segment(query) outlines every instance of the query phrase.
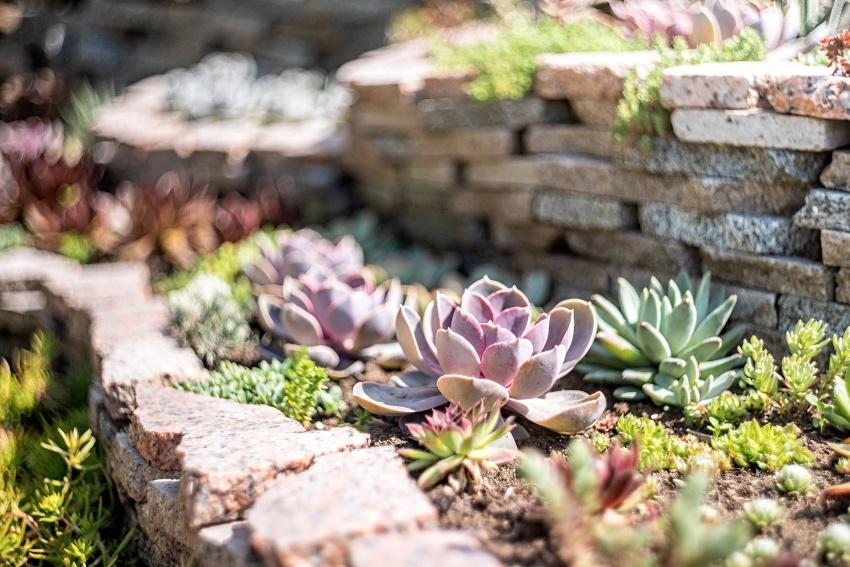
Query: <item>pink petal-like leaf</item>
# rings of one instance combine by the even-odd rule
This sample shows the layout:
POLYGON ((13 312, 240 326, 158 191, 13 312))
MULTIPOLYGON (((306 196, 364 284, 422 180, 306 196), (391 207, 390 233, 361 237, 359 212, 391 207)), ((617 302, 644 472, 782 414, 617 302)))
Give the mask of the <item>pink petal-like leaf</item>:
POLYGON ((490 380, 465 376, 448 374, 438 378, 437 385, 440 392, 450 401, 458 404, 466 410, 483 400, 486 407, 491 408, 498 408, 505 404, 509 398, 508 391, 497 383, 490 380))
POLYGON ((514 336, 521 336, 527 331, 531 316, 531 307, 526 307, 514 306, 501 311, 494 320, 497 325, 509 330, 514 336))
POLYGON ((572 340, 574 329, 573 314, 571 310, 559 304, 549 314, 549 331, 546 343, 542 350, 549 350, 561 344, 568 347, 572 340))
POLYGON ((432 302, 433 306, 431 313, 431 327, 433 336, 436 336, 437 330, 447 328, 451 322, 451 318, 456 307, 454 303, 444 293, 436 292, 434 301, 432 302))
POLYGON ((359 405, 368 411, 376 415, 397 416, 409 415, 422 412, 447 403, 446 398, 434 387, 415 387, 401 388, 374 382, 359 382, 353 386, 352 396, 359 405))
POLYGON ((487 378, 496 382, 505 387, 509 387, 521 366, 532 356, 533 348, 531 342, 526 339, 516 339, 512 341, 497 343, 490 346, 484 351, 481 362, 482 375, 487 378))
POLYGON ((308 312, 294 304, 284 304, 281 312, 282 316, 282 322, 288 337, 297 343, 306 346, 312 346, 321 344, 322 340, 322 331, 318 321, 308 312))
POLYGON ((375 309, 358 330, 352 347, 351 348, 352 352, 358 352, 373 345, 387 341, 392 337, 393 329, 394 316, 397 311, 390 306, 386 305, 375 309))
POLYGON ((504 342, 512 340, 518 337, 506 329, 493 323, 485 323, 481 325, 484 335, 484 347, 485 349, 491 345, 500 342, 504 342))
POLYGON ((468 286, 466 291, 476 293, 486 297, 498 291, 507 289, 505 285, 497 281, 491 279, 486 275, 481 278, 469 286, 468 286))
POLYGON ((488 301, 496 313, 514 307, 530 308, 531 304, 525 295, 515 287, 500 290, 487 296, 488 301))
POLYGON ((262 327, 277 337, 285 339, 289 338, 282 321, 282 312, 284 304, 282 299, 278 297, 264 294, 258 297, 257 304, 260 323, 262 327))
POLYGON ((470 314, 480 323, 491 321, 494 318, 495 314, 487 299, 482 295, 472 291, 468 290, 464 292, 461 301, 461 308, 470 314))
POLYGON ((455 309, 450 326, 449 328, 456 332, 468 341, 479 354, 483 352, 484 348, 484 335, 481 326, 473 316, 461 309, 455 309))
POLYGON ((434 353, 424 336, 422 322, 416 311, 406 306, 401 306, 396 319, 396 337, 408 361, 423 373, 436 376, 442 373, 434 353))
POLYGON ((533 356, 520 367, 510 388, 511 399, 521 399, 536 398, 550 391, 558 378, 567 350, 563 345, 559 345, 552 349, 533 356))
POLYGON ((589 395, 580 391, 556 391, 539 398, 522 400, 510 400, 506 407, 541 426, 565 435, 573 434, 591 427, 601 416, 605 412, 606 402, 604 395, 599 391, 589 395))
POLYGON ((587 353, 596 337, 597 327, 597 320, 596 313, 588 302, 576 299, 571 299, 558 304, 572 310, 572 315, 574 331, 571 342, 569 346, 561 372, 562 376, 571 371, 587 353))
POLYGON ((531 342, 534 350, 532 351, 536 354, 542 351, 547 341, 549 334, 549 314, 543 313, 540 316, 534 324, 523 336, 523 337, 531 342))
POLYGON ((456 374, 475 377, 480 376, 480 359, 474 347, 460 335, 450 329, 440 329, 436 334, 437 358, 441 368, 448 374, 456 374))

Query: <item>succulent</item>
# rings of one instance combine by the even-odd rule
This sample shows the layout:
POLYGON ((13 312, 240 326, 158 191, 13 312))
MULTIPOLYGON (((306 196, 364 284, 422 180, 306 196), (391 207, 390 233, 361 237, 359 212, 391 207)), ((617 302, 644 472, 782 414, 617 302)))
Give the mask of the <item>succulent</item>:
POLYGON ((759 536, 750 541, 742 551, 737 552, 726 561, 725 567, 779 567, 775 562, 780 556, 782 549, 778 542, 769 537, 759 536))
POLYGON ((843 76, 850 76, 850 62, 847 57, 847 52, 850 47, 850 30, 845 30, 829 36, 820 40, 820 51, 825 57, 828 62, 828 65, 834 69, 836 74, 843 76))
POLYGON ((605 399, 601 391, 590 395, 581 391, 550 391, 557 380, 572 370, 589 349, 596 331, 596 317, 590 305, 580 300, 568 300, 560 303, 551 312, 542 314, 532 325, 532 306, 523 293, 485 277, 465 290, 458 305, 439 292, 422 317, 410 307, 403 306, 396 319, 396 334, 405 356, 419 371, 402 380, 406 388, 371 382, 362 382, 355 385, 353 396, 361 406, 376 414, 401 416, 418 413, 449 402, 469 408, 481 401, 511 410, 542 426, 563 434, 575 433, 592 425, 605 410, 605 399))
POLYGON ((780 503, 773 499, 767 498, 762 498, 748 502, 743 505, 743 516, 749 523, 760 530, 775 526, 781 523, 785 514, 785 510, 780 503))
POLYGON ((818 538, 818 549, 827 565, 835 565, 840 566, 850 564, 850 525, 843 523, 836 523, 830 525, 821 532, 818 538))
POLYGON ((804 445, 799 436, 799 430, 793 423, 782 427, 771 424, 760 425, 756 420, 750 420, 720 436, 714 437, 711 442, 715 448, 726 452, 735 463, 742 467, 755 466, 761 469, 776 470, 787 464, 795 463, 804 465, 812 463, 813 458, 812 453, 804 445))
POLYGON ((497 464, 512 461, 516 456, 516 451, 500 447, 497 442, 510 433, 514 426, 512 417, 502 422, 498 409, 488 411, 483 400, 467 410, 456 404, 451 404, 443 411, 435 409, 425 419, 424 423, 410 423, 406 426, 413 438, 423 446, 425 450, 408 448, 398 451, 403 456, 413 461, 407 467, 411 472, 425 469, 418 478, 418 485, 425 490, 432 487, 451 474, 457 491, 463 490, 468 480, 474 485, 480 484, 482 471, 497 464))
POLYGON ((826 382, 825 393, 819 396, 817 392, 812 392, 805 395, 805 400, 817 409, 818 416, 816 422, 822 426, 828 423, 836 429, 843 432, 850 431, 850 327, 841 336, 833 335, 832 340, 833 352, 830 356, 826 376, 822 378, 819 385, 826 382))
POLYGON ((797 464, 789 464, 782 467, 776 474, 776 486, 779 491, 790 496, 800 496, 808 494, 811 490, 813 486, 813 482, 811 474, 809 470, 802 466, 797 464))
POLYGON ((850 457, 842 456, 837 459, 834 466, 834 469, 837 473, 845 475, 850 475, 850 457))
POLYGON ((287 277, 296 278, 311 270, 322 270, 338 276, 362 272, 363 262, 363 251, 352 237, 346 235, 335 242, 330 242, 311 229, 302 229, 296 232, 280 231, 272 235, 259 235, 257 239, 260 255, 258 259, 244 267, 245 273, 258 293, 280 295, 282 285, 287 277))
POLYGON ((388 280, 379 286, 375 285, 370 273, 364 270, 338 278, 324 270, 312 269, 297 277, 286 277, 279 295, 262 294, 257 298, 261 325, 275 336, 288 342, 307 347, 311 354, 331 367, 337 367, 340 355, 356 357, 362 356, 365 349, 391 340, 393 336, 393 320, 402 302, 402 291, 398 280, 388 280))
POLYGON ((649 38, 662 37, 669 43, 676 37, 684 37, 692 48, 702 44, 719 45, 722 41, 739 35, 744 28, 751 28, 758 32, 764 40, 766 47, 771 50, 796 37, 802 29, 802 13, 797 0, 786 1, 784 8, 779 3, 772 0, 624 0, 610 2, 613 14, 631 30, 649 38))
POLYGON ((260 189, 249 197, 245 197, 235 192, 229 192, 216 203, 214 226, 222 242, 239 242, 249 237, 265 225, 275 226, 284 221, 284 206, 279 192, 272 188, 260 189))
POLYGON ((658 280, 653 278, 650 286, 640 293, 624 278, 618 278, 619 307, 600 295, 592 296, 592 303, 599 317, 599 331, 594 344, 580 369, 588 382, 621 385, 614 393, 617 398, 632 401, 648 397, 660 405, 686 406, 711 400, 730 387, 737 379, 739 366, 743 360, 740 354, 727 355, 741 338, 742 330, 737 327, 720 336, 736 303, 736 296, 732 295, 717 305, 710 300, 710 274, 704 275, 695 293, 688 275, 683 273, 675 280, 671 280, 666 291, 658 280))

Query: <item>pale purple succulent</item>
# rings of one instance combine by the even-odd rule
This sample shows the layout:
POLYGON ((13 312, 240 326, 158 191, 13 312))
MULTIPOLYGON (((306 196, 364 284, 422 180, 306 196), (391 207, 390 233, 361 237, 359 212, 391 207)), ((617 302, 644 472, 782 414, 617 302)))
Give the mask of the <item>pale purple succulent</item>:
POLYGON ((255 261, 245 266, 244 271, 256 290, 262 293, 274 293, 284 282, 287 277, 298 277, 311 270, 318 270, 341 276, 362 271, 364 260, 363 251, 352 236, 346 236, 335 242, 328 241, 315 231, 306 228, 295 232, 280 231, 273 236, 262 236, 258 238, 260 257, 255 261))
POLYGON ((412 309, 403 306, 396 319, 396 335, 406 357, 420 372, 401 379, 399 387, 375 383, 358 383, 352 393, 359 404, 371 412, 384 415, 405 415, 424 411, 451 401, 467 409, 484 399, 489 406, 505 407, 540 425, 562 433, 573 433, 589 427, 600 417, 605 408, 605 397, 599 392, 590 395, 581 391, 550 391, 558 379, 569 373, 589 350, 596 332, 596 316, 590 305, 582 300, 566 300, 533 322, 533 307, 522 292, 484 277, 464 291, 459 305, 439 293, 421 317, 412 309))
POLYGON ((324 347, 346 356, 358 356, 364 349, 392 340, 394 332, 394 319, 402 301, 401 284, 396 280, 389 280, 376 287, 370 273, 362 271, 338 277, 313 269, 296 278, 286 277, 279 294, 261 294, 257 300, 261 324, 271 333, 288 342, 308 347, 324 347))
POLYGON ((623 0, 610 2, 613 14, 631 30, 650 38, 661 36, 670 41, 675 37, 684 37, 692 48, 704 43, 717 45, 722 41, 738 35, 747 27, 754 29, 761 35, 769 51, 798 36, 802 26, 802 13, 797 0, 787 2, 785 8, 770 0, 623 0))

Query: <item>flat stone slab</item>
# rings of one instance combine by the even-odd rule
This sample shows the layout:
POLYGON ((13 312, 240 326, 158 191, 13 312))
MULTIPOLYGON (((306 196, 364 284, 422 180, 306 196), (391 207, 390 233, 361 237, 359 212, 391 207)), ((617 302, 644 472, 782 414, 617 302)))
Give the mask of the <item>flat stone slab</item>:
POLYGON ((679 66, 666 69, 660 93, 663 106, 668 109, 689 108, 747 109, 757 106, 759 96, 756 86, 758 74, 766 69, 763 62, 729 62, 679 66))
POLYGON ((765 80, 763 85, 764 97, 773 109, 780 112, 826 119, 843 120, 850 120, 850 79, 834 75, 828 67, 807 67, 805 72, 773 77, 765 80))
POLYGON ((153 466, 164 471, 180 471, 182 454, 178 449, 185 440, 213 438, 226 432, 229 436, 261 430, 267 432, 274 430, 279 434, 305 431, 301 425, 270 406, 242 404, 232 401, 177 390, 169 387, 144 385, 136 389, 136 409, 132 415, 128 432, 130 440, 144 458, 153 466))
POLYGON ((611 129, 616 121, 618 103, 616 100, 596 99, 577 99, 571 100, 570 106, 577 119, 583 124, 600 128, 611 129))
POLYGON ((324 431, 292 432, 273 424, 265 426, 257 425, 250 432, 243 429, 233 431, 224 427, 214 435, 194 435, 185 439, 180 448, 182 455, 183 480, 180 497, 187 525, 193 530, 205 525, 241 518, 242 513, 265 490, 269 483, 283 473, 301 471, 308 468, 317 456, 366 447, 370 436, 351 427, 337 427, 324 431))
POLYGON ((609 272, 602 264, 583 258, 566 254, 526 253, 520 253, 514 259, 514 264, 518 269, 526 271, 543 271, 550 274, 556 283, 567 285, 574 289, 586 290, 588 298, 591 293, 602 293, 607 291, 609 287, 609 272))
POLYGON ((624 53, 585 53, 547 54, 538 58, 535 82, 535 91, 539 96, 549 99, 604 99, 617 101, 621 95, 624 77, 636 66, 649 67, 657 60, 658 56, 656 51, 639 51, 624 53))
POLYGON ((705 247, 702 251, 703 255, 703 267, 722 280, 757 287, 778 293, 785 293, 822 300, 831 300, 834 295, 834 278, 831 270, 819 263, 803 259, 777 256, 757 256, 705 247))
POLYGON ((565 153, 580 154, 597 157, 610 157, 615 151, 615 147, 610 129, 584 125, 539 124, 529 126, 524 137, 524 148, 526 152, 531 154, 554 153, 565 153))
POLYGON ((699 272, 700 261, 698 251, 673 239, 667 238, 654 238, 634 230, 605 231, 601 230, 571 230, 566 233, 565 238, 571 252, 596 260, 622 266, 635 266, 657 271, 683 269, 691 273, 699 272))
POLYGON ((116 483, 130 498, 137 502, 144 502, 147 497, 149 483, 154 480, 172 478, 176 476, 174 472, 169 473, 158 470, 151 466, 138 452, 130 442, 126 433, 118 432, 107 446, 107 459, 110 476, 116 483))
POLYGON ((411 153, 419 158, 442 157, 472 158, 502 156, 514 152, 516 143, 516 136, 510 129, 497 127, 472 129, 456 130, 414 136, 411 140, 411 153))
POLYGON ((465 183, 476 188, 486 188, 491 187, 499 189, 505 189, 519 187, 540 187, 537 171, 546 158, 536 157, 512 157, 491 162, 474 162, 467 165, 464 172, 465 183))
POLYGON ((10 249, 0 254, 0 291, 21 291, 32 289, 33 284, 51 280, 71 279, 77 277, 82 269, 78 264, 54 254, 37 250, 32 248, 22 247, 10 249))
POLYGON ((521 189, 516 190, 496 191, 490 190, 484 191, 462 190, 452 194, 449 198, 449 210, 453 213, 464 216, 497 218, 507 222, 511 222, 520 224, 532 222, 532 202, 533 194, 529 191, 521 189))
POLYGON ((794 222, 797 226, 815 229, 827 229, 843 231, 850 231, 850 193, 818 189, 814 189, 807 194, 805 206, 794 215, 794 222))
POLYGON ((147 535, 153 539, 159 537, 169 537, 187 548, 190 544, 189 534, 185 528, 178 499, 179 489, 181 482, 177 480, 160 479, 151 481, 147 486, 147 495, 143 502, 137 506, 137 515, 140 525, 147 535))
POLYGON ((733 110, 693 109, 676 109, 672 114, 671 121, 676 137, 685 142, 722 144, 736 146, 749 146, 819 152, 831 150, 850 143, 850 122, 821 119, 777 113, 759 109, 733 110))
POLYGON ((350 552, 350 567, 373 567, 377 565, 391 565, 395 567, 420 567, 424 565, 438 565, 442 567, 498 567, 502 564, 494 557, 484 550, 481 544, 472 535, 459 531, 440 531, 434 530, 410 534, 387 534, 371 536, 358 539, 352 542, 350 552))
POLYGON ((825 265, 832 266, 850 267, 850 232, 846 232, 830 230, 821 230, 821 242, 822 260, 825 265))
POLYGON ((850 303, 850 269, 846 268, 840 268, 836 275, 836 286, 835 297, 836 301, 847 304, 850 303))
POLYGON ((805 192, 799 183, 767 183, 718 177, 694 177, 682 175, 660 175, 621 169, 607 161, 588 157, 559 155, 555 156, 540 156, 536 169, 537 183, 543 187, 608 197, 630 203, 641 203, 660 202, 683 206, 707 214, 737 211, 757 213, 783 213, 795 210, 803 203, 805 192))
POLYGON ((832 160, 820 176, 820 180, 823 185, 828 188, 840 190, 850 191, 850 150, 837 150, 832 153, 832 160))
POLYGON ((628 229, 637 227, 637 208, 615 200, 581 194, 573 194, 562 192, 539 192, 534 197, 532 205, 532 213, 535 220, 555 226, 578 229, 592 229, 617 230, 628 229))
POLYGON ((778 299, 779 315, 779 331, 786 331, 794 327, 797 321, 806 321, 812 318, 826 322, 829 326, 831 332, 839 334, 850 326, 850 306, 845 304, 791 295, 783 295, 778 299))
POLYGON ((516 224, 495 219, 490 220, 491 237, 498 248, 519 251, 536 250, 540 251, 545 250, 560 236, 562 231, 555 227, 541 225, 537 223, 529 224, 516 224))
POLYGON ((787 217, 728 213, 715 216, 705 216, 677 206, 658 203, 651 203, 640 207, 640 222, 643 233, 660 238, 669 238, 695 246, 708 246, 757 254, 815 255, 817 251, 818 237, 816 232, 797 226, 787 217))
POLYGON ((312 565, 345 565, 351 540, 356 537, 388 532, 408 532, 435 526, 438 513, 429 500, 416 486, 393 447, 376 447, 338 455, 319 457, 312 467, 302 473, 284 476, 266 491, 246 514, 253 546, 267 566, 312 565))
POLYGON ((206 567, 261 567, 261 562, 251 548, 247 522, 237 521, 206 527, 199 531, 196 540, 197 558, 200 563, 206 567))
POLYGON ((499 126, 514 129, 523 127, 530 124, 543 122, 547 111, 546 103, 537 97, 527 97, 521 100, 503 100, 484 105, 476 101, 452 98, 426 99, 417 103, 417 115, 426 129, 435 130, 453 130, 461 128, 475 128, 491 126, 499 126))

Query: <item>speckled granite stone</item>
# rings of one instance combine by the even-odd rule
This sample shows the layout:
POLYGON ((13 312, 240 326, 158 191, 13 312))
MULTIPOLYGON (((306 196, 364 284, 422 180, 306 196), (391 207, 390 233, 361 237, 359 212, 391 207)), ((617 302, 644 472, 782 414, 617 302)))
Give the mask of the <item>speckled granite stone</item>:
POLYGON ((822 260, 825 265, 832 266, 841 266, 850 267, 850 232, 844 232, 829 230, 821 230, 821 237, 822 260))
POLYGON ((621 95, 625 76, 637 66, 648 67, 659 58, 655 51, 641 51, 621 53, 583 53, 549 54, 539 57, 535 82, 535 90, 540 96, 550 99, 595 99, 618 100, 621 95))
POLYGON ((850 193, 845 192, 817 189, 809 192, 806 198, 805 206, 794 215, 794 222, 797 226, 815 229, 828 229, 842 231, 850 231, 850 193))
POLYGON ((769 148, 741 147, 686 143, 672 138, 653 138, 650 151, 645 152, 635 145, 618 146, 613 158, 614 163, 624 168, 666 174, 685 174, 769 182, 788 182, 809 183, 815 181, 829 158, 829 154, 824 152, 803 152, 769 148))
POLYGON ((836 120, 850 120, 850 78, 835 75, 827 68, 814 66, 808 75, 790 75, 766 79, 761 87, 770 106, 778 112, 836 120))
POLYGON ((205 567, 261 567, 260 559, 251 549, 247 522, 237 521, 207 527, 200 530, 197 536, 197 559, 205 567))
POLYGON ((181 453, 178 448, 184 440, 195 438, 205 439, 224 434, 234 436, 255 431, 275 432, 279 434, 304 431, 303 427, 270 406, 241 404, 232 401, 181 391, 167 387, 143 385, 136 388, 136 409, 132 415, 128 432, 130 440, 144 458, 153 466, 164 471, 177 471, 181 469, 181 453))
POLYGON ((527 97, 521 100, 504 100, 485 105, 476 101, 451 98, 426 99, 419 102, 417 106, 418 115, 426 129, 433 130, 452 130, 460 128, 476 128, 490 126, 501 126, 513 129, 544 121, 547 109, 546 104, 543 100, 533 97, 527 97))
POLYGON ((581 99, 577 98, 570 101, 570 105, 574 114, 581 124, 603 128, 612 128, 616 120, 618 100, 590 99, 581 99))
POLYGON ((127 434, 120 432, 115 435, 107 447, 107 462, 110 476, 116 483, 130 498, 137 502, 143 502, 147 495, 149 482, 156 479, 167 478, 174 478, 176 474, 160 471, 151 466, 138 452, 129 441, 127 434))
POLYGON ((197 356, 190 349, 180 348, 173 339, 157 334, 152 334, 142 338, 132 338, 115 344, 102 360, 100 376, 106 398, 106 406, 113 418, 127 418, 135 407, 135 390, 139 384, 170 384, 183 380, 197 380, 206 378, 206 372, 197 356))
POLYGON ((271 423, 265 427, 258 423, 251 430, 223 428, 214 435, 193 435, 185 438, 179 450, 183 457, 183 482, 180 496, 187 524, 193 529, 216 522, 239 519, 242 513, 265 490, 269 483, 283 473, 301 471, 309 467, 317 456, 365 447, 370 439, 368 434, 361 433, 350 427, 336 427, 326 431, 292 432, 271 423), (255 439, 262 439, 263 443, 257 443, 255 439))
POLYGON ((537 171, 542 162, 540 158, 533 157, 518 156, 494 161, 469 163, 464 170, 464 181, 469 185, 475 188, 488 188, 507 189, 521 187, 534 187, 539 186, 537 179, 537 171))
POLYGON ((411 153, 420 158, 431 158, 448 157, 467 158, 496 157, 512 153, 515 148, 516 136, 512 130, 501 127, 493 127, 430 133, 413 136, 410 141, 411 153))
POLYGON ((581 256, 622 266, 638 266, 652 270, 677 270, 684 269, 691 273, 698 272, 700 263, 697 250, 670 239, 659 239, 647 236, 638 231, 604 231, 594 230, 586 231, 570 230, 565 237, 571 251, 581 256))
POLYGON ((526 152, 531 154, 546 153, 567 153, 580 154, 598 157, 609 157, 615 153, 615 147, 610 129, 584 125, 542 124, 529 126, 524 137, 524 148, 526 152))
POLYGON ((818 249, 818 236, 816 232, 795 226, 788 217, 728 213, 712 217, 701 215, 680 207, 655 203, 651 203, 640 207, 640 224, 644 233, 659 238, 671 238, 695 246, 710 246, 758 254, 779 254, 815 256, 818 249))
POLYGON ((779 312, 779 331, 786 331, 794 326, 798 320, 806 321, 813 318, 826 322, 834 333, 842 333, 844 329, 850 327, 850 305, 791 295, 782 295, 778 300, 779 312))
POLYGON ((435 525, 438 513, 429 500, 416 486, 392 447, 376 447, 343 454, 320 457, 311 468, 301 473, 282 477, 261 496, 247 514, 252 544, 267 566, 323 565, 329 567, 347 565, 348 548, 351 538, 385 532, 409 531, 435 525))
POLYGON ((726 62, 672 67, 664 70, 664 78, 660 93, 662 105, 667 108, 703 108, 744 109, 754 107, 760 99, 756 87, 756 73, 765 70, 765 65, 760 62, 726 62))
POLYGON ((154 480, 147 484, 146 496, 143 502, 139 503, 136 508, 140 526, 146 534, 153 539, 167 537, 184 546, 190 546, 189 534, 184 524, 178 498, 180 480, 160 479, 154 480))
POLYGON ((442 567, 498 567, 502 564, 494 557, 485 551, 480 542, 471 535, 460 531, 438 531, 434 530, 410 534, 386 534, 370 536, 354 540, 350 547, 350 567, 374 567, 378 565, 391 565, 395 567, 420 567, 424 565, 430 565, 442 567))
POLYGON ((834 295, 834 279, 832 271, 819 263, 796 258, 773 256, 760 256, 707 248, 702 248, 704 269, 710 271, 720 279, 738 284, 754 286, 778 293, 786 293, 823 300, 831 300, 834 295))
POLYGON ((637 208, 633 205, 628 205, 616 200, 586 195, 561 192, 540 192, 535 195, 532 204, 532 213, 535 220, 551 225, 565 228, 615 230, 628 229, 637 227, 637 208))
POLYGON ((832 158, 829 164, 823 171, 820 177, 821 182, 826 188, 850 191, 850 150, 837 150, 832 153, 832 158))

